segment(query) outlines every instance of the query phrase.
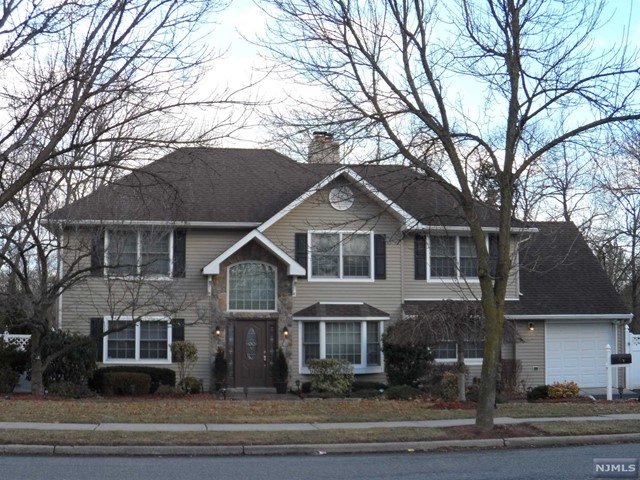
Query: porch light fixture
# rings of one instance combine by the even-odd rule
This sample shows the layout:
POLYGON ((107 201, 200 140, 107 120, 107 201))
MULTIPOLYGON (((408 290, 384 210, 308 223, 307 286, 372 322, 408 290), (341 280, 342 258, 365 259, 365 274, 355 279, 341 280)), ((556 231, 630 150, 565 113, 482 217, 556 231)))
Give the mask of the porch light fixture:
POLYGON ((284 327, 282 332, 285 339, 287 339, 289 336, 289 332, 288 327, 284 326, 286 327, 284 327))
POLYGON ((218 325, 216 325, 215 329, 214 334, 216 337, 220 337, 222 332, 220 326, 218 325))
POLYGON ((531 332, 533 332, 535 329, 533 322, 529 322, 528 326, 528 330, 531 332))

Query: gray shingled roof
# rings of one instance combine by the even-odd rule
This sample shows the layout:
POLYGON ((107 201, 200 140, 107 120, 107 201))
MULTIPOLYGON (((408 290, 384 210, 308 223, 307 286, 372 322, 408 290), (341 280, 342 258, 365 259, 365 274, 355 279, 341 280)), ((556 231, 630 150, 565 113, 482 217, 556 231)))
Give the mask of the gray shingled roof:
MULTIPOLYGON (((506 310, 507 315, 627 315, 630 311, 612 285, 605 272, 575 225, 570 222, 535 222, 527 226, 538 228, 539 232, 520 245, 520 294, 519 301, 507 301, 506 310)), ((404 303, 404 312, 409 314, 426 309, 435 302, 420 302, 413 301, 404 303)))
POLYGON ((522 294, 518 302, 509 302, 508 313, 514 315, 538 314, 542 315, 603 314, 629 314, 630 310, 616 291, 604 270, 575 225, 570 222, 536 222, 530 225, 539 229, 541 233, 532 235, 529 241, 521 244, 520 257, 520 289, 522 294))
MULTIPOLYGON (((272 150, 250 149, 181 148, 134 173, 127 175, 116 184, 106 186, 69 206, 55 212, 49 217, 53 220, 117 220, 214 222, 264 222, 342 165, 310 164, 297 162, 272 150)), ((466 224, 455 199, 441 185, 408 167, 393 165, 359 165, 350 167, 367 181, 419 221, 429 225, 457 226, 466 224)), ((481 206, 480 210, 486 226, 497 226, 497 214, 494 210, 481 206)))
POLYGON ((293 314, 293 318, 310 318, 329 317, 352 318, 362 318, 366 317, 389 318, 389 314, 381 310, 364 303, 360 304, 343 304, 321 303, 318 302, 293 314))

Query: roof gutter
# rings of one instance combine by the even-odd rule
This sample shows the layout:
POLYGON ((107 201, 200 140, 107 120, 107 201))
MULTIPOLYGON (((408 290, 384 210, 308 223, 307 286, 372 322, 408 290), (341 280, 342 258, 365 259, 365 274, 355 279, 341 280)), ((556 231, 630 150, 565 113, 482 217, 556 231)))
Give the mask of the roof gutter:
POLYGON ((45 219, 42 224, 47 225, 74 226, 109 226, 113 225, 120 226, 124 225, 129 226, 163 226, 178 227, 201 228, 225 228, 236 229, 255 228, 261 225, 261 222, 217 222, 195 221, 157 221, 135 220, 51 220, 45 219))
POLYGON ((632 313, 626 314, 570 314, 552 315, 554 314, 546 315, 505 315, 505 319, 510 320, 585 320, 630 320, 634 317, 632 313))
MULTIPOLYGON (((429 226, 421 223, 421 224, 414 226, 405 228, 406 231, 415 232, 465 232, 469 232, 471 229, 467 226, 444 226, 440 225, 436 226, 429 226)), ((539 229, 534 227, 512 227, 510 232, 517 233, 539 233, 539 229)), ((483 232, 499 233, 499 227, 482 227, 483 232)))

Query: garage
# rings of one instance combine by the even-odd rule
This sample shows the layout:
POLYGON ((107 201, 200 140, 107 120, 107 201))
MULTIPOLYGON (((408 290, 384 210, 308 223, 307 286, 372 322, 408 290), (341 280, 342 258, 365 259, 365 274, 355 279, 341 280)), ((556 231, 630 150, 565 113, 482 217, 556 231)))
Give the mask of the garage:
POLYGON ((546 344, 545 364, 546 368, 546 383, 574 381, 581 387, 606 387, 605 348, 607 344, 611 345, 613 351, 616 352, 616 345, 613 325, 609 322, 605 323, 558 323, 547 321, 545 330, 546 344))

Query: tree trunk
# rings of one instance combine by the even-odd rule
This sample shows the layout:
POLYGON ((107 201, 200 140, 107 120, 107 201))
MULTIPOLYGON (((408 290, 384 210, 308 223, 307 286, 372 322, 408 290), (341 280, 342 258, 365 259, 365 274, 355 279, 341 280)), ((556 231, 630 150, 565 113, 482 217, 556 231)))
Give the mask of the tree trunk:
POLYGON ((41 353, 42 341, 42 335, 38 327, 31 330, 31 394, 40 396, 44 394, 43 373, 43 365, 41 353))
POLYGON ((466 386, 465 365, 464 360, 465 356, 464 345, 464 341, 460 340, 462 341, 458 341, 458 350, 457 369, 457 373, 458 401, 462 402, 466 402, 466 386))
POLYGON ((497 377, 502 343, 502 332, 504 320, 504 314, 503 310, 494 305, 484 305, 485 319, 485 327, 486 335, 478 404, 476 414, 476 426, 485 431, 493 428, 494 424, 494 415, 496 396, 497 377))

